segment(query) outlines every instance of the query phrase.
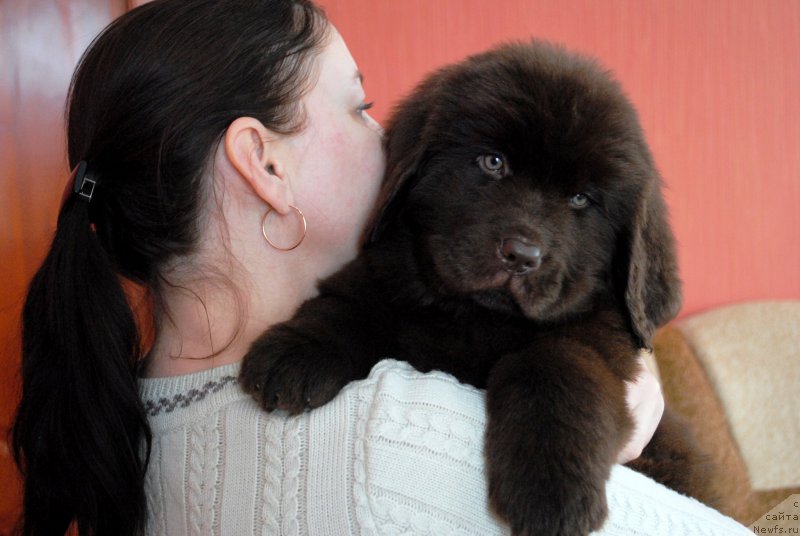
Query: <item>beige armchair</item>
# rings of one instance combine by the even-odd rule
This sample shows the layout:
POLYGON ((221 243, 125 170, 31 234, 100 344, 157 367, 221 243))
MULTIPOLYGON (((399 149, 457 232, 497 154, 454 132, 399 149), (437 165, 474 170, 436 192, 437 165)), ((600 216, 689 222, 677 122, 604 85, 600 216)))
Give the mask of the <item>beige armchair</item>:
POLYGON ((800 493, 800 301, 747 303, 719 308, 680 320, 660 330, 655 338, 655 357, 665 397, 674 408, 688 418, 703 448, 713 457, 717 465, 716 485, 720 499, 719 509, 743 523, 749 525, 791 494, 800 493))

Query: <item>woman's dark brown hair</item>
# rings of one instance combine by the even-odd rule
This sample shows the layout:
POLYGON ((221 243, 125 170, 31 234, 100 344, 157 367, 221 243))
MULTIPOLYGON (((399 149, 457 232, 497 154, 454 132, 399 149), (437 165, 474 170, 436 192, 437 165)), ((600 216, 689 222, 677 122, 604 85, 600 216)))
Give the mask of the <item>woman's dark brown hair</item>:
MULTIPOLYGON (((157 304, 162 270, 170 260, 193 251, 200 235, 203 201, 211 192, 207 166, 212 152, 233 119, 251 115, 273 131, 286 133, 298 130, 303 119, 298 100, 309 84, 311 59, 321 49, 328 27, 324 14, 308 0, 158 0, 131 11, 110 24, 85 52, 73 77, 68 100, 68 150, 70 167, 84 160, 97 184, 90 204, 74 194, 62 204, 51 248, 30 285, 23 312, 22 363, 22 396, 13 427, 13 453, 24 478, 24 502, 21 532, 26 535, 63 535, 74 522, 81 535, 131 535, 143 533, 146 517, 144 480, 152 437, 137 389, 137 367, 142 354, 141 337, 121 283, 123 278, 149 289, 157 304)), ((53 188, 61 191, 63 178, 54 180, 53 188)))

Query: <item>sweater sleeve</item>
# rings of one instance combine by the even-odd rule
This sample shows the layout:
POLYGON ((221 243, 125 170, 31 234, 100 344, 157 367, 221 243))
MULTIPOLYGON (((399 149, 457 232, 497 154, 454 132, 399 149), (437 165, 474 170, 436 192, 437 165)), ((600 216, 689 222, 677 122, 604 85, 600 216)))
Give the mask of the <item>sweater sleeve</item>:
MULTIPOLYGON (((486 414, 483 392, 442 372, 420 373, 404 362, 385 359, 375 366, 368 380, 349 385, 342 397, 351 401, 351 411, 356 415, 351 442, 352 483, 347 491, 352 503, 352 520, 361 534, 466 535, 509 535, 509 529, 489 510, 482 451, 486 414)), ((623 466, 615 466, 607 487, 610 515, 598 535, 695 535, 714 536, 750 534, 746 528, 695 500, 681 495, 623 466)))

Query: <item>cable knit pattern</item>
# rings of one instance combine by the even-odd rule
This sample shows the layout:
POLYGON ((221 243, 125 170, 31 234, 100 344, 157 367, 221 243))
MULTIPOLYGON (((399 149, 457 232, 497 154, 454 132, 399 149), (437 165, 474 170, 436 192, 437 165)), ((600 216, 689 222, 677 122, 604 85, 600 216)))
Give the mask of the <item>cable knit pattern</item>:
POLYGON ((189 469, 186 481, 187 495, 187 525, 191 534, 218 534, 216 519, 219 506, 217 499, 218 471, 220 464, 220 445, 221 437, 219 431, 219 425, 223 415, 217 415, 213 421, 200 423, 190 429, 188 435, 189 446, 187 450, 188 458, 186 463, 189 469))
POLYGON ((187 525, 191 534, 202 534, 201 525, 203 513, 202 488, 205 483, 203 471, 205 459, 204 452, 204 442, 205 436, 203 423, 190 429, 188 435, 188 458, 187 463, 189 470, 185 484, 187 488, 187 525))
POLYGON ((298 517, 298 497, 300 466, 300 446, 299 427, 301 419, 295 417, 285 421, 283 440, 283 450, 284 470, 282 488, 281 510, 282 522, 282 534, 286 536, 297 536, 299 532, 298 517))
MULTIPOLYGON (((161 479, 156 471, 149 470, 146 475, 145 486, 148 491, 147 497, 147 507, 150 520, 156 522, 158 526, 148 527, 150 533, 166 534, 166 528, 163 523, 165 517, 163 513, 162 507, 164 499, 164 495, 161 483, 161 479)), ((154 459, 156 455, 160 455, 163 450, 154 447, 151 456, 150 464, 155 467, 161 467, 161 462, 154 459)), ((154 446, 158 442, 158 438, 153 439, 154 446)))
MULTIPOLYGON (((486 415, 483 393, 441 372, 419 373, 403 361, 383 360, 374 367, 368 379, 347 385, 333 401, 318 409, 290 418, 279 412, 266 414, 235 383, 239 365, 230 365, 187 376, 140 380, 140 394, 146 407, 163 409, 149 412, 154 444, 145 484, 148 495, 147 535, 375 536, 394 535, 501 536, 510 532, 488 509, 482 453, 486 415)), ((751 534, 746 528, 693 500, 680 495, 624 467, 616 465, 607 486, 610 516, 598 536, 723 536, 751 534)))
POLYGON ((202 534, 219 535, 218 516, 220 504, 218 497, 218 490, 220 483, 219 469, 221 465, 221 459, 222 437, 220 433, 221 424, 226 414, 219 414, 206 436, 206 458, 204 464, 203 504, 210 510, 210 515, 203 519, 208 523, 203 526, 202 534))
POLYGON ((264 435, 263 456, 265 461, 261 488, 262 499, 261 510, 262 536, 276 535, 280 533, 278 518, 280 511, 279 499, 281 494, 283 468, 281 460, 283 454, 282 437, 283 423, 277 419, 267 419, 264 429, 264 435))
POLYGON ((357 411, 356 438, 354 452, 353 493, 355 504, 356 518, 360 526, 360 536, 372 536, 376 534, 376 529, 371 512, 367 490, 367 476, 365 448, 366 431, 369 414, 370 403, 375 388, 367 384, 357 389, 358 402, 357 411))
POLYGON ((478 470, 482 464, 482 453, 480 447, 483 430, 475 423, 466 421, 450 413, 445 412, 434 406, 428 408, 406 407, 400 402, 381 397, 383 402, 373 416, 370 433, 373 438, 382 438, 388 441, 397 442, 424 448, 436 453, 445 455, 454 461, 460 461, 478 470))
MULTIPOLYGON (((373 410, 366 431, 367 444, 398 451, 411 450, 437 462, 440 466, 449 466, 456 470, 481 473, 482 469, 482 427, 480 421, 471 421, 452 411, 448 411, 429 401, 399 400, 387 392, 379 390, 372 403, 373 410)), ((382 487, 376 483, 369 494, 372 515, 380 522, 381 534, 447 535, 456 536, 481 533, 471 532, 468 525, 440 509, 435 509, 421 497, 400 493, 394 488, 382 487)))

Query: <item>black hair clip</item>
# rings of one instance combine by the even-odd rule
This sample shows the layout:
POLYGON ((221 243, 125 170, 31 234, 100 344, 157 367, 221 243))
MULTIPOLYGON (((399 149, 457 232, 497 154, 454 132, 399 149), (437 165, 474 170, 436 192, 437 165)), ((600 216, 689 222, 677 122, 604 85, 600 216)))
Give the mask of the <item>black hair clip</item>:
POLYGON ((87 161, 81 160, 77 165, 73 171, 74 180, 73 185, 73 193, 77 195, 88 203, 92 200, 92 199, 97 181, 87 174, 87 161))

